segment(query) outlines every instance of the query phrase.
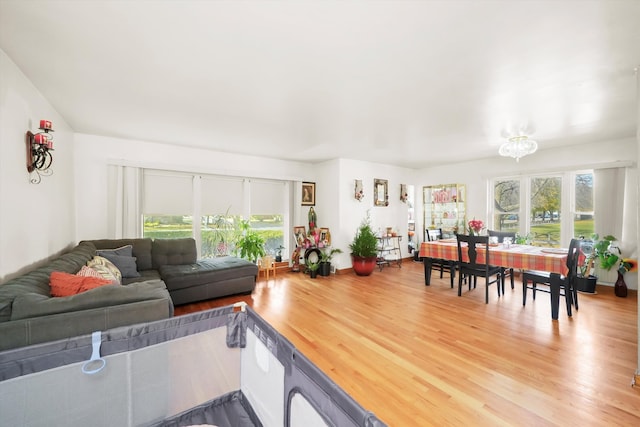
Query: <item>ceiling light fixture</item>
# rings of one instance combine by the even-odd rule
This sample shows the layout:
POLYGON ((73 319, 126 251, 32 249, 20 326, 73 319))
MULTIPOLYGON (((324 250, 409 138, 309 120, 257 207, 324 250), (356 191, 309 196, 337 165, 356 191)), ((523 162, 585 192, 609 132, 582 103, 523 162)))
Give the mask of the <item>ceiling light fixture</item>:
POLYGON ((509 137, 507 142, 502 143, 499 149, 499 154, 502 156, 515 158, 518 163, 520 158, 533 153, 537 150, 537 142, 529 138, 525 135, 509 137))

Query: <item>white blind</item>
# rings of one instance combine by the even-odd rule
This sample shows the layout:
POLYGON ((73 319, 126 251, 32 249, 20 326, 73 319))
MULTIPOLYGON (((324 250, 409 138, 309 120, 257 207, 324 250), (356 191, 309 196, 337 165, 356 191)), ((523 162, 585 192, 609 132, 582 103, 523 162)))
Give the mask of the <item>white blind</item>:
POLYGON ((231 215, 241 215, 243 212, 243 179, 236 177, 203 176, 201 180, 202 198, 202 214, 209 215, 223 214, 227 212, 231 215))
POLYGON ((286 186, 284 181, 275 181, 251 180, 250 186, 251 192, 251 214, 255 215, 278 214, 285 214, 285 190, 286 186))
POLYGON ((191 175, 188 175, 164 171, 150 170, 145 170, 143 182, 143 213, 147 215, 191 215, 193 210, 193 179, 191 175))

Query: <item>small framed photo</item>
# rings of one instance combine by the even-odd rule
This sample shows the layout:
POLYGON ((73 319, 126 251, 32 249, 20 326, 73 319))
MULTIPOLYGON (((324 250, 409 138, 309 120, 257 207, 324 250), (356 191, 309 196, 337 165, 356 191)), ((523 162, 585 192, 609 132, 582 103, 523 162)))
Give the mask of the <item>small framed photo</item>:
POLYGON ((294 237, 296 242, 296 246, 301 246, 303 245, 306 238, 306 230, 305 226, 297 226, 293 228, 294 233, 294 237))
POLYGON ((330 246, 331 244, 331 238, 329 228, 320 228, 320 232, 319 241, 323 242, 324 246, 330 246))
POLYGON ((315 186, 316 186, 315 182, 302 182, 302 199, 301 206, 315 206, 315 186))

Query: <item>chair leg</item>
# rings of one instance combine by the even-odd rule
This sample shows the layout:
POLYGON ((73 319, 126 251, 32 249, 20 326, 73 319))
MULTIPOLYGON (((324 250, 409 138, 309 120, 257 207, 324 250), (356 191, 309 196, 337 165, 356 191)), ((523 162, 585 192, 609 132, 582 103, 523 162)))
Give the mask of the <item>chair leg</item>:
POLYGON ((526 301, 527 291, 528 289, 527 284, 528 280, 527 280, 523 278, 522 284, 523 283, 522 289, 523 295, 523 306, 526 306, 526 301))
POLYGON ((536 282, 532 280, 532 290, 533 300, 537 299, 536 298, 537 283, 536 282))
POLYGON ((460 273, 458 279, 458 296, 461 296, 462 280, 462 273, 460 273))
POLYGON ((513 291, 514 287, 514 270, 512 267, 510 270, 510 276, 511 288, 513 291))

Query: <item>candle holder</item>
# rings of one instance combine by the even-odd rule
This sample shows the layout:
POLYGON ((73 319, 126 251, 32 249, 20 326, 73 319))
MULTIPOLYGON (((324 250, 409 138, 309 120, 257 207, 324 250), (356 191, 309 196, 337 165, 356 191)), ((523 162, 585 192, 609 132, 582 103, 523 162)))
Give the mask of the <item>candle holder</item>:
POLYGON ((53 138, 51 134, 53 131, 51 122, 46 120, 40 120, 40 131, 34 134, 30 131, 26 132, 27 166, 27 171, 31 174, 30 181, 33 184, 39 184, 42 176, 49 176, 54 172, 50 169, 53 159, 52 155, 53 147, 53 138))

